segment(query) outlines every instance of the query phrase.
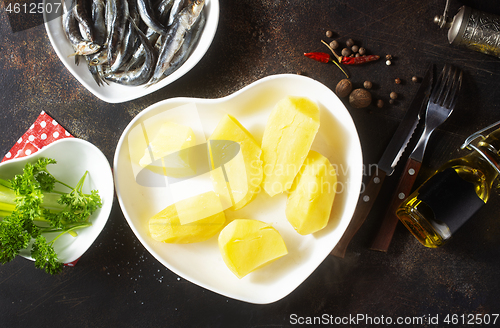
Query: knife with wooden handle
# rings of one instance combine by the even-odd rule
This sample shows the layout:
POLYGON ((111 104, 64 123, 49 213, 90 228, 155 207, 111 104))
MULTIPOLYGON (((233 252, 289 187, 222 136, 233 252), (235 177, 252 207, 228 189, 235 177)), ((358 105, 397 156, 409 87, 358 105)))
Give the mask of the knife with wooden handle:
POLYGON ((434 69, 432 64, 428 69, 422 82, 409 108, 378 163, 376 172, 370 176, 370 179, 366 187, 359 197, 357 207, 345 232, 331 253, 332 255, 343 258, 345 254, 347 247, 352 239, 364 222, 370 211, 377 197, 386 176, 390 176, 393 172, 400 158, 419 122, 422 105, 425 101, 432 86, 433 74, 434 69))
POLYGON ((388 208, 379 230, 370 248, 373 250, 385 252, 388 250, 390 244, 399 219, 396 215, 396 210, 403 201, 410 193, 421 166, 422 162, 412 158, 409 158, 407 162, 401 178, 396 188, 390 204, 388 208))

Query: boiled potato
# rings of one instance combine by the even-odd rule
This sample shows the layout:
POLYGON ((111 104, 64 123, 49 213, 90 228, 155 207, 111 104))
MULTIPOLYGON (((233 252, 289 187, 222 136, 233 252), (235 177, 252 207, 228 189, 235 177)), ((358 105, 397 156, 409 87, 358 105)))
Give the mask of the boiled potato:
POLYGON ((287 198, 286 211, 286 216, 288 220, 297 232, 303 235, 311 234, 324 228, 328 223, 335 196, 337 179, 336 171, 327 158, 315 151, 310 151, 294 181, 287 198))
POLYGON ((268 224, 261 221, 246 219, 236 219, 227 225, 221 232, 218 239, 219 247, 222 257, 227 266, 238 278, 242 278, 251 272, 287 254, 288 252, 284 241, 278 231, 268 224))
POLYGON ((263 181, 263 188, 270 197, 288 190, 291 186, 295 177, 308 153, 319 128, 320 124, 320 115, 318 106, 308 98, 288 96, 277 103, 270 115, 264 133, 262 143, 264 176, 263 181))
POLYGON ((196 141, 194 132, 190 127, 178 124, 174 122, 164 122, 161 126, 158 132, 150 142, 149 145, 139 163, 143 167, 148 169, 156 173, 174 177, 184 177, 193 175, 195 172, 195 163, 189 153, 189 149, 194 146, 196 141))
POLYGON ((226 219, 218 197, 213 191, 210 191, 173 204, 167 207, 149 219, 149 229, 151 237, 156 240, 167 243, 192 243, 204 241, 210 238, 219 232, 224 226, 226 219))
MULTIPOLYGON (((259 145, 251 134, 233 117, 229 115, 225 115, 220 122, 209 139, 209 144, 211 148, 211 155, 215 168, 211 172, 211 176, 215 191, 218 193, 226 207, 237 210, 249 203, 260 189, 260 185, 263 177, 261 155, 262 152, 259 145), (233 158, 230 158, 228 162, 219 160, 225 156, 225 149, 217 148, 214 144, 213 140, 220 140, 233 141, 239 143, 239 150, 233 158)), ((227 148, 225 144, 222 148, 227 148)))

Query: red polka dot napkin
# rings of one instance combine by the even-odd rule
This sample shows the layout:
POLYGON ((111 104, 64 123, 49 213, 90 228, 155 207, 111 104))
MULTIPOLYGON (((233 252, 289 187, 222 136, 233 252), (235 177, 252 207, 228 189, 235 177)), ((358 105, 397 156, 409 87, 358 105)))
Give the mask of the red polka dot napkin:
MULTIPOLYGON (((23 136, 18 139, 16 143, 0 162, 7 161, 16 158, 21 158, 33 154, 53 142, 60 139, 67 138, 72 138, 74 137, 61 126, 49 115, 43 111, 42 111, 36 120, 23 136)), ((65 263, 66 266, 74 266, 79 259, 69 263, 65 263)))
POLYGON ((55 141, 64 138, 74 137, 61 126, 53 118, 43 111, 24 135, 18 139, 16 143, 5 156, 2 161, 3 162, 11 159, 18 158, 30 155, 34 153, 55 141))

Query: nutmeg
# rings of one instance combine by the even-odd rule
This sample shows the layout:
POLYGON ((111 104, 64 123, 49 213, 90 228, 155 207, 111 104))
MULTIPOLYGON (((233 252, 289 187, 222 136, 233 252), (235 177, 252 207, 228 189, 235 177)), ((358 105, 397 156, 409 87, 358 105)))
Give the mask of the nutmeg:
POLYGON ((368 90, 361 88, 352 91, 349 96, 349 102, 353 107, 358 108, 364 108, 370 105, 372 101, 372 96, 371 94, 368 90))
POLYGON ((352 82, 348 79, 343 79, 338 82, 338 83, 335 90, 336 94, 341 98, 346 97, 351 93, 353 87, 352 86, 352 82))

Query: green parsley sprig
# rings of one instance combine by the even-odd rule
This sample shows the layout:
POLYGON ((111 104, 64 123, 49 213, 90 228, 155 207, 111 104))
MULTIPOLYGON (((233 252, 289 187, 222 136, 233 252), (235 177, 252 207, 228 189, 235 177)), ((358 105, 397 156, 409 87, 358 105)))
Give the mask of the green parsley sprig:
POLYGON ((56 274, 62 272, 63 264, 58 259, 53 246, 57 239, 67 233, 75 237, 77 236, 76 230, 93 225, 88 219, 93 212, 102 206, 101 198, 96 190, 92 190, 90 194, 85 194, 82 190, 88 171, 83 175, 75 187, 69 185, 56 179, 47 169, 48 164, 56 164, 55 159, 39 158, 34 164, 27 163, 22 174, 16 175, 10 180, 0 180, 0 263, 4 264, 12 260, 19 254, 20 250, 28 248, 32 239, 31 255, 35 262, 35 266, 51 274, 56 274), (49 242, 42 233, 57 233, 56 237, 49 242), (67 188, 69 192, 62 192, 54 189, 57 185, 67 188))

